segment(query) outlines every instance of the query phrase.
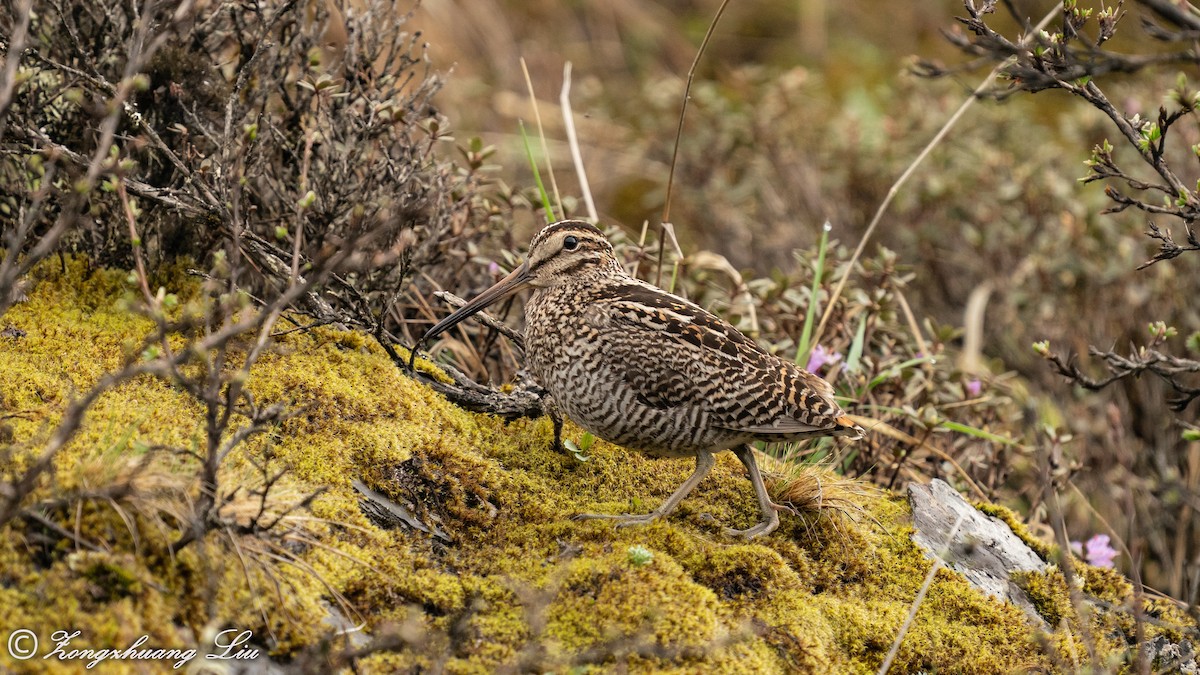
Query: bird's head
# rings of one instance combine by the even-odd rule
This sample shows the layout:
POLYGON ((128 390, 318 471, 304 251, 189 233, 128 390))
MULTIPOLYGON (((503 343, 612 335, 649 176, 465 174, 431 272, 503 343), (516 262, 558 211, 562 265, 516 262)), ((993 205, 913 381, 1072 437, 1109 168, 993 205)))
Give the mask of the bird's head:
POLYGON ((492 304, 505 299, 526 288, 545 288, 604 273, 620 273, 621 269, 610 244, 598 227, 582 221, 566 220, 548 225, 533 237, 527 260, 512 272, 428 330, 421 339, 421 344, 444 332, 463 320, 492 304))

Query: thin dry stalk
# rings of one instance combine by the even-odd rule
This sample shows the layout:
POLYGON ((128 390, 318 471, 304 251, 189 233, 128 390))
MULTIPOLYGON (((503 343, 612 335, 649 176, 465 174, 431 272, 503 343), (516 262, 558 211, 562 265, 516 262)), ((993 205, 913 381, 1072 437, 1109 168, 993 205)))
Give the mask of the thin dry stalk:
POLYGON ((947 537, 946 543, 938 553, 918 592, 902 625, 899 632, 878 672, 878 675, 887 675, 901 645, 902 641, 914 620, 915 616, 937 573, 944 564, 943 558, 948 552, 966 514, 962 512, 955 522, 947 537))
MULTIPOLYGON (((847 266, 845 271, 830 297, 825 310, 812 338, 812 344, 818 343, 849 278, 854 266, 860 258, 867 244, 881 220, 883 215, 903 186, 915 172, 917 168, 943 140, 973 104, 991 85, 993 81, 1014 59, 1009 59, 996 66, 971 93, 891 186, 866 229, 847 266)), ((1035 39, 1042 29, 1054 18, 1061 15, 1062 7, 1056 5, 1045 15, 1034 29, 1027 34, 1021 44, 1025 44, 1035 39)))
POLYGON ((32 0, 24 0, 16 9, 17 22, 10 37, 7 41, 6 56, 0 86, 0 139, 2 141, 7 127, 7 117, 5 113, 11 104, 12 100, 12 95, 16 85, 16 77, 21 56, 24 51, 28 32, 28 28, 32 13, 32 0))
MULTIPOLYGON (((1093 506, 1091 501, 1069 477, 1066 484, 1073 490, 1080 501, 1097 520, 1103 527, 1105 531, 1121 550, 1130 561, 1134 559, 1133 555, 1124 538, 1120 536, 1104 516, 1093 506)), ((1132 569, 1134 573, 1140 576, 1138 569, 1135 565, 1132 569)))
POLYGON ((677 125, 676 137, 668 176, 662 222, 665 223, 670 222, 670 210, 672 197, 673 179, 676 167, 687 107, 690 100, 690 93, 696 70, 700 60, 705 52, 716 27, 728 5, 730 0, 723 0, 709 26, 693 61, 689 69, 677 125))
POLYGON ((918 349, 921 354, 931 354, 914 315, 904 294, 897 289, 894 295, 901 308, 918 349))
POLYGON ((571 73, 572 65, 569 61, 564 64, 563 84, 560 96, 560 105, 572 158, 589 218, 594 223, 600 221, 595 205, 584 165, 573 119, 573 112, 570 101, 571 73))
POLYGON ((963 324, 965 333, 963 349, 960 358, 960 367, 964 372, 974 375, 985 371, 982 354, 984 335, 985 312, 988 301, 993 289, 993 284, 988 280, 973 289, 969 297, 964 314, 963 324))
MULTIPOLYGON (((670 210, 672 197, 673 179, 677 163, 679 150, 690 93, 699 61, 705 52, 716 27, 728 5, 730 0, 723 0, 709 26, 688 72, 677 126, 676 135, 667 182, 665 199, 659 234, 660 242, 663 238, 666 226, 670 221, 670 210)), ((657 264, 655 285, 661 286, 664 247, 660 244, 659 254, 657 264)))
POLYGON ((959 474, 971 489, 983 500, 988 500, 988 495, 959 463, 948 453, 923 439, 918 439, 907 433, 881 420, 858 415, 847 415, 858 424, 872 432, 876 432, 893 439, 909 445, 914 449, 925 449, 951 465, 959 474))
MULTIPOLYGON (((566 217, 561 196, 557 184, 544 129, 540 114, 540 108, 525 59, 521 57, 520 61, 531 102, 542 150, 546 163, 554 196, 562 217, 566 217)), ((549 216, 552 221, 555 217, 553 211, 549 216)))
MULTIPOLYGON (((1059 550, 1059 565, 1072 607, 1075 613, 1079 630, 1088 654, 1090 664, 1098 666, 1096 646, 1089 624, 1090 612, 1082 596, 1081 586, 1077 584, 1074 562, 1070 553, 1070 543, 1058 495, 1051 472, 1053 450, 1043 447, 1043 455, 1040 468, 1044 500, 1049 511, 1051 524, 1059 550)), ((1059 440, 1055 439, 1050 442, 1057 444, 1059 440)))

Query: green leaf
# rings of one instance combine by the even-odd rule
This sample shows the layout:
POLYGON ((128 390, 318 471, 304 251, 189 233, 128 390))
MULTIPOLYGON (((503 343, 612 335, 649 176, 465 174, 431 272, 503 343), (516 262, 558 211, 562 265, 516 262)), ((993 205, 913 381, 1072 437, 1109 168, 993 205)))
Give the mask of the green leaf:
MULTIPOLYGON (((577 461, 586 462, 590 460, 590 456, 586 455, 586 447, 582 448, 572 439, 563 439, 563 446, 569 451, 570 451, 577 461)), ((589 448, 594 439, 585 442, 589 448)), ((585 434, 585 440, 588 435, 589 434, 585 434)))
POLYGON ((1189 350, 1193 351, 1200 352, 1200 331, 1192 333, 1187 339, 1186 346, 1189 350))

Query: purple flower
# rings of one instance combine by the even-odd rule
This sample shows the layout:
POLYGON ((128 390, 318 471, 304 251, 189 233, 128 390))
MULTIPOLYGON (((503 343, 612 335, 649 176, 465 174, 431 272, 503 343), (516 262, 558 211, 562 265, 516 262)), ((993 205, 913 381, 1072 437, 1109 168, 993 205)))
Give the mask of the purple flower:
POLYGON ((842 358, 842 354, 838 352, 829 352, 821 345, 817 343, 812 350, 806 368, 810 373, 816 373, 825 366, 839 362, 842 358))
POLYGON ((488 269, 489 273, 494 275, 500 271, 500 266, 495 261, 489 262, 488 269))
POLYGON ((1110 568, 1114 568, 1114 559, 1120 554, 1110 546, 1110 537, 1105 534, 1097 534, 1090 538, 1084 545, 1085 550, 1084 559, 1087 563, 1099 567, 1110 568))
POLYGON ((980 395, 982 388, 982 382, 977 378, 972 378, 965 383, 965 390, 969 397, 974 398, 980 395))

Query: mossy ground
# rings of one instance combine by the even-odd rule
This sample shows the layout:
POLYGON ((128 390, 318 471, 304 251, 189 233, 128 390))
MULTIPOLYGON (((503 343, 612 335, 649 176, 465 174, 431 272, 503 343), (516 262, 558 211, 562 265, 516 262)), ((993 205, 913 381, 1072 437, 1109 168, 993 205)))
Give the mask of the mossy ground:
MULTIPOLYGON (((327 607, 337 605, 369 635, 415 620, 426 633, 423 649, 371 655, 362 669, 381 673, 440 662, 451 672, 483 672, 520 661, 545 669, 623 664, 636 671, 875 672, 896 636, 931 565, 909 539, 906 505, 899 498, 867 497, 858 519, 828 513, 787 516, 777 532, 747 544, 720 535, 721 524, 745 528, 759 515, 751 488, 738 462, 725 452, 709 476, 666 522, 619 530, 601 521, 572 521, 577 512, 649 511, 691 472, 690 462, 655 460, 597 441, 587 462, 551 450, 548 420, 512 422, 464 412, 401 373, 371 341, 353 333, 319 329, 282 336, 253 370, 248 386, 260 405, 283 400, 304 411, 230 456, 221 474, 226 485, 255 481, 249 460, 269 455, 290 473, 274 490, 298 497, 326 487, 305 516, 289 520, 291 562, 266 543, 217 533, 173 556, 171 520, 196 494, 195 463, 178 454, 156 450, 134 496, 111 501, 92 497, 44 515, 101 549, 91 552, 18 519, 0 538, 0 627, 29 627, 45 639, 56 629, 81 629, 80 644, 96 648, 128 645, 143 633, 162 646, 194 647, 217 627, 247 628, 282 661, 328 634, 327 607), (353 479, 406 504, 453 540, 447 544, 402 528, 381 530, 360 512, 353 479), (633 545, 653 553, 648 561, 628 553, 633 545)), ((0 319, 26 335, 0 339, 0 417, 15 441, 10 475, 38 452, 69 401, 114 367, 151 326, 123 309, 124 273, 87 271, 81 260, 41 265, 31 297, 0 319)), ((1053 670, 1056 661, 1019 611, 975 592, 958 574, 940 570, 900 649, 893 672, 995 673, 1053 670)), ((100 398, 81 432, 57 458, 54 476, 35 496, 73 495, 106 485, 150 447, 188 448, 203 434, 202 409, 187 393, 148 376, 124 384, 100 398)), ((1100 641, 1107 654, 1119 655, 1124 646, 1116 639, 1100 641)))

